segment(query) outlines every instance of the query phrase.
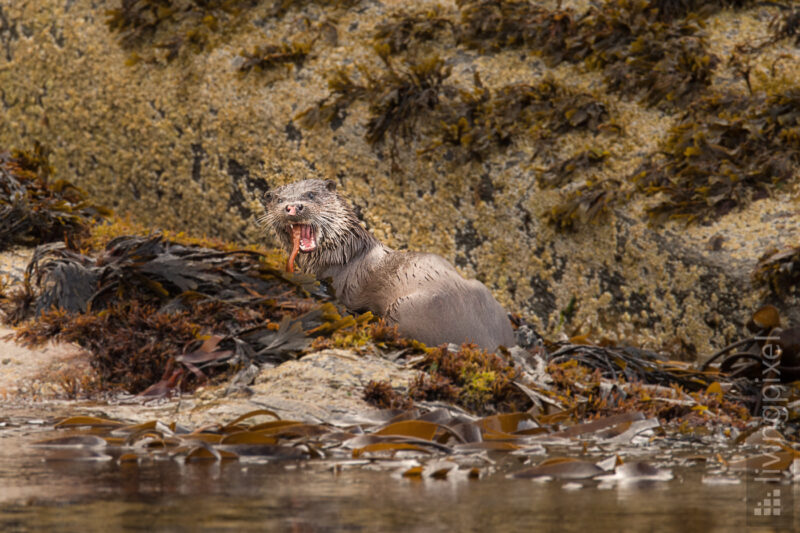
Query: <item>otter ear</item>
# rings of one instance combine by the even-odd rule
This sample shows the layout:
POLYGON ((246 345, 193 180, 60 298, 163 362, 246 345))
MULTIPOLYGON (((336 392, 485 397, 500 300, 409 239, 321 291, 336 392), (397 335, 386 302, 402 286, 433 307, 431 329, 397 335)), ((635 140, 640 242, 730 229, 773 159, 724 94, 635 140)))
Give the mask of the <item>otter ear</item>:
POLYGON ((261 197, 261 202, 264 207, 267 208, 270 203, 272 202, 274 198, 274 194, 270 191, 265 191, 261 197))
POLYGON ((333 180, 327 179, 329 180, 325 180, 325 185, 327 190, 330 191, 335 191, 337 186, 336 182, 333 180))

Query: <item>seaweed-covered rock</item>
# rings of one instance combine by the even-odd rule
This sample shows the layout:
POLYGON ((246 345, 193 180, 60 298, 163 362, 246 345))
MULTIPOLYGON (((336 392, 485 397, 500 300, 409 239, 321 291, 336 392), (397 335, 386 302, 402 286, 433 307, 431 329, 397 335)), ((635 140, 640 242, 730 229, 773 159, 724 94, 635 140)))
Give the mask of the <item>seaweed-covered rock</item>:
MULTIPOLYGON (((621 341, 667 351, 671 345, 704 354, 731 341, 763 296, 751 282, 751 273, 765 251, 798 246, 800 224, 789 201, 798 176, 793 166, 779 187, 768 184, 766 197, 689 227, 671 221, 648 227, 647 209, 657 202, 638 193, 630 180, 637 168, 661 151, 684 103, 722 87, 746 94, 747 86, 724 61, 737 43, 754 41, 771 31, 762 10, 776 16, 778 8, 741 1, 714 1, 714 10, 701 10, 698 2, 654 2, 663 12, 645 23, 628 15, 645 3, 615 1, 609 13, 592 15, 617 39, 612 50, 590 39, 586 59, 575 56, 558 63, 523 38, 512 47, 475 47, 464 40, 466 1, 433 9, 428 1, 402 6, 428 29, 391 26, 394 4, 339 2, 161 2, 186 9, 160 13, 144 27, 127 25, 123 0, 100 6, 90 0, 25 2, 0 1, 0 145, 25 147, 37 140, 51 149, 55 174, 86 190, 94 201, 166 229, 185 229, 248 243, 266 239, 254 221, 260 209, 257 196, 269 188, 303 177, 337 178, 378 237, 394 247, 437 252, 489 286, 508 309, 525 315, 549 334, 621 341), (536 87, 546 79, 603 105, 592 127, 552 132, 548 116, 517 124, 509 138, 503 120, 485 120, 481 125, 444 137, 441 111, 478 95, 477 78, 489 95, 502 95, 505 87, 536 87), (380 83, 387 69, 404 80, 403 66, 438 55, 447 89, 405 113, 389 113, 392 122, 375 131, 374 109, 395 109, 392 90, 380 93, 383 101, 355 100, 321 127, 304 128, 298 115, 330 96, 329 79, 343 68, 354 85, 368 87, 370 74, 380 83), (266 68, 290 58, 294 43, 313 43, 300 68, 283 69, 280 76, 239 75, 243 62, 266 68), (609 155, 564 177, 558 188, 539 183, 561 163, 588 151, 609 155), (689 27, 666 47, 658 47, 641 35, 689 27), (678 65, 680 90, 672 95, 652 72, 673 72, 678 65), (474 133, 492 141, 479 157, 462 157, 476 139, 474 133), (632 45, 642 52, 640 63, 625 65, 619 58, 632 45), (370 131, 399 132, 396 141, 370 143, 370 131), (377 53, 373 45, 383 39, 391 41, 377 53)), ((582 46, 573 32, 588 3, 571 1, 572 18, 558 12, 558 2, 542 2, 535 12, 543 24, 558 23, 556 36, 571 47, 582 46)), ((797 86, 800 69, 785 69, 774 57, 762 69, 757 59, 750 78, 753 90, 767 87, 774 70, 783 77, 775 83, 797 86)), ((567 120, 577 119, 578 108, 565 110, 567 120)), ((789 38, 772 46, 795 47, 789 38)), ((798 309, 791 297, 780 306, 798 309)))

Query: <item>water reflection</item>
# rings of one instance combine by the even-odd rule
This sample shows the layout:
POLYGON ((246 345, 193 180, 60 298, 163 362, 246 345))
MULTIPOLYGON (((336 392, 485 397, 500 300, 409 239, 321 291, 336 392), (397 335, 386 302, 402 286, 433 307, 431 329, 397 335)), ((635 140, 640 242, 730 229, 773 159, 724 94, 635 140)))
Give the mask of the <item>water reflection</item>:
POLYGON ((181 531, 210 530, 326 532, 331 531, 406 531, 410 532, 491 531, 729 531, 745 528, 745 485, 703 485, 704 466, 678 469, 672 481, 629 484, 601 490, 595 482, 580 482, 584 489, 564 490, 565 481, 536 482, 523 479, 508 479, 502 471, 478 481, 455 475, 443 480, 409 479, 384 471, 374 471, 355 466, 338 472, 328 463, 314 463, 274 465, 243 461, 185 464, 170 460, 151 460, 121 464, 115 461, 42 460, 42 450, 26 448, 25 443, 36 439, 35 430, 0 433, 0 531, 54 530, 63 531, 181 531))

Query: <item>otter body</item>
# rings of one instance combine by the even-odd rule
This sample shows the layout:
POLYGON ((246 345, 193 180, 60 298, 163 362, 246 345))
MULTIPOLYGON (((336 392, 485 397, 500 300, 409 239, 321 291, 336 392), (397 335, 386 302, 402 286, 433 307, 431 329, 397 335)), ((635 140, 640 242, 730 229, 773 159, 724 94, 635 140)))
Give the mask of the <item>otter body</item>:
POLYGON ((262 222, 272 228, 286 248, 291 251, 288 268, 292 271, 295 255, 301 268, 321 279, 330 277, 339 300, 351 311, 370 311, 397 326, 402 335, 417 339, 429 345, 472 342, 488 350, 495 350, 499 345, 510 346, 515 345, 512 327, 505 312, 481 281, 464 279, 449 262, 436 254, 396 251, 384 245, 361 226, 350 204, 336 192, 335 181, 305 180, 286 185, 265 194, 263 200, 265 211, 262 222))

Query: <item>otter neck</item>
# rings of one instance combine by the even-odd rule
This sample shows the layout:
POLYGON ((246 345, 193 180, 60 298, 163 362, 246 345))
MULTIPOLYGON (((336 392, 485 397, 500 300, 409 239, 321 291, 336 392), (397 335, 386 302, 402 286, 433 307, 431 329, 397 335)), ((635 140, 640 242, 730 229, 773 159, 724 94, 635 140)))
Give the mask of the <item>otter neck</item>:
MULTIPOLYGON (((320 263, 312 270, 315 276, 319 279, 331 278, 336 295, 340 302, 349 309, 354 310, 365 308, 364 304, 365 300, 362 294, 365 287, 365 281, 374 269, 378 267, 385 256, 393 251, 384 245, 363 228, 359 227, 362 234, 355 236, 354 240, 348 242, 349 247, 347 250, 341 249, 336 261, 320 263)), ((368 309, 377 313, 379 309, 368 309)))
POLYGON ((330 276, 329 269, 341 265, 345 265, 366 254, 374 248, 382 245, 375 237, 362 227, 356 225, 346 231, 331 236, 326 234, 325 240, 317 250, 307 254, 301 254, 298 260, 303 270, 320 278, 330 276))

